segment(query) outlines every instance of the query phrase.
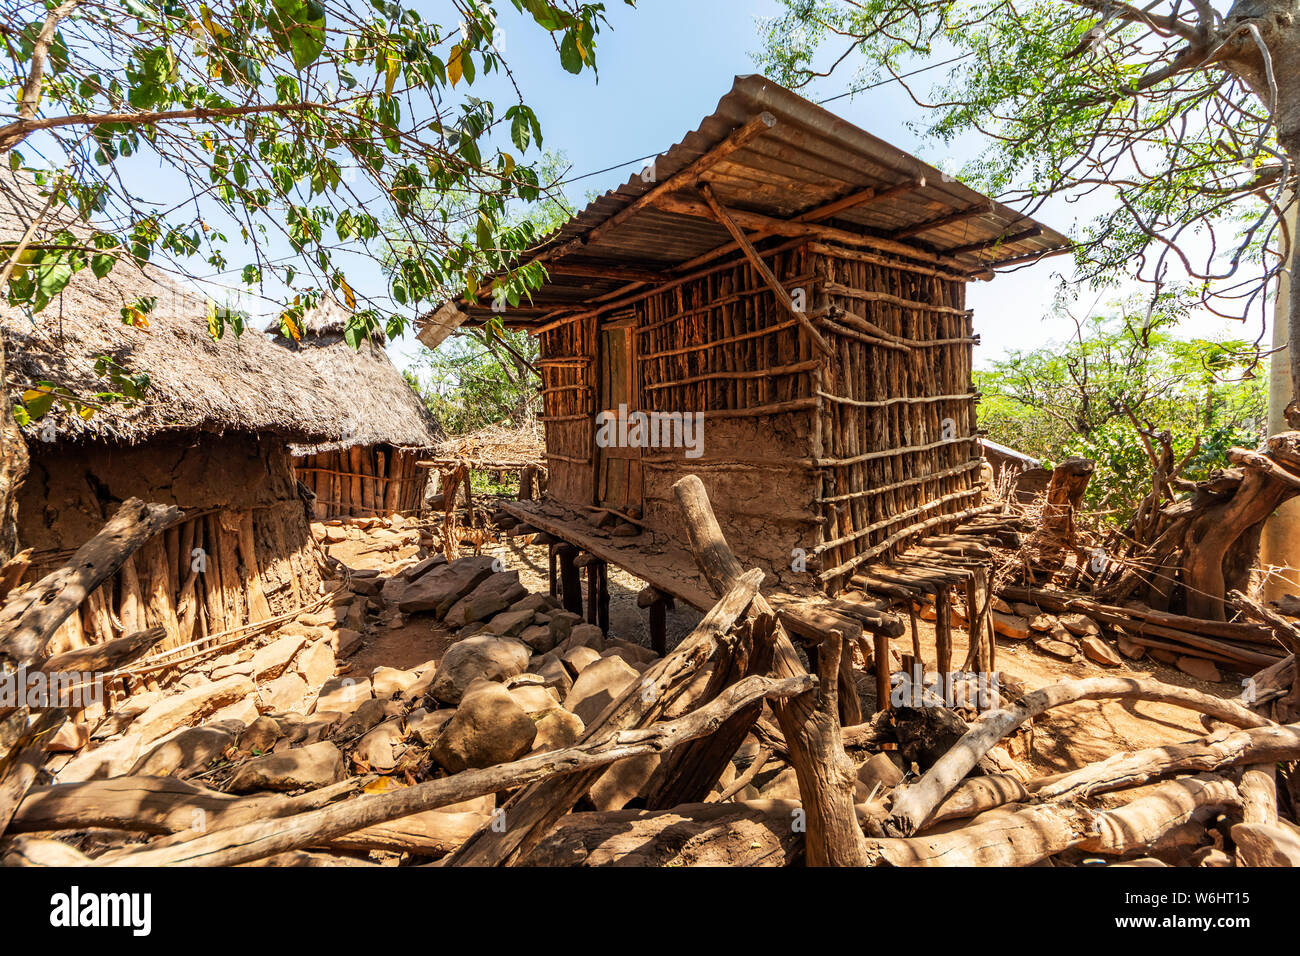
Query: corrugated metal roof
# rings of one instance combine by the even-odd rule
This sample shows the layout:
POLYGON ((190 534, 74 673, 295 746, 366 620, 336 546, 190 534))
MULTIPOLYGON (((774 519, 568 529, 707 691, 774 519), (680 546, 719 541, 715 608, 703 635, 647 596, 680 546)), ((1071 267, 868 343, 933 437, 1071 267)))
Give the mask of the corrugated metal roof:
MULTIPOLYGON (((787 220, 866 189, 882 190, 924 177, 925 185, 882 201, 849 208, 821 223, 886 240, 898 231, 983 204, 988 210, 898 240, 924 254, 949 254, 973 274, 1004 263, 1063 251, 1071 246, 1067 237, 946 177, 941 171, 760 75, 739 76, 711 116, 654 161, 654 180, 644 181, 640 173, 594 201, 545 240, 542 251, 578 240, 582 247, 548 262, 548 266, 621 266, 664 272, 727 243, 731 238, 723 226, 710 219, 645 206, 592 241, 584 241, 591 231, 722 143, 732 133, 765 112, 775 118, 776 124, 709 169, 703 176, 724 208, 787 220), (1003 239, 992 249, 950 252, 1003 239)), ((553 271, 537 302, 510 309, 503 318, 510 324, 527 326, 569 304, 576 305, 628 285, 625 278, 566 275, 553 271)), ((492 314, 486 303, 464 303, 458 303, 473 322, 492 314)))

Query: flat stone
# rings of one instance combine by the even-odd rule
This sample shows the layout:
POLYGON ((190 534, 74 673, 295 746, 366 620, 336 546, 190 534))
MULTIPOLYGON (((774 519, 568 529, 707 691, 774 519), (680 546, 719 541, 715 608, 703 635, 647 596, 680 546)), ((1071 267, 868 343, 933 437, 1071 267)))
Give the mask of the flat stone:
POLYGON ((253 669, 253 676, 259 680, 271 680, 281 675, 307 641, 302 635, 291 634, 280 638, 257 650, 249 662, 253 669))
MULTIPOLYGON (((527 595, 527 589, 519 582, 519 571, 506 571, 491 574, 469 593, 456 602, 446 614, 445 621, 449 626, 458 627, 477 621, 490 618, 509 608, 516 602, 527 595)), ((531 608, 529 608, 529 619, 531 620, 531 608)))
POLYGON ((404 749, 402 742, 404 738, 400 720, 395 718, 379 724, 364 735, 358 742, 355 752, 355 756, 366 763, 373 771, 388 772, 394 769, 404 749))
POLYGON ((279 723, 271 717, 259 716, 259 718, 246 727, 239 735, 237 745, 239 749, 247 752, 266 753, 272 750, 275 744, 284 734, 279 723))
POLYGON ((598 652, 603 652, 606 646, 603 633, 598 626, 590 624, 575 624, 572 628, 569 637, 558 645, 561 655, 576 647, 583 646, 589 647, 598 652))
POLYGON ((314 711, 331 711, 349 714, 356 710, 362 702, 372 698, 372 691, 369 679, 358 679, 350 677, 335 677, 325 683, 318 694, 314 711))
POLYGON ((387 698, 371 698, 364 701, 344 720, 340 723, 333 735, 338 740, 344 743, 368 732, 380 723, 400 715, 404 708, 401 703, 387 698))
POLYGON ((1217 683, 1222 681, 1221 673, 1212 661, 1184 655, 1177 658, 1175 666, 1181 671, 1193 677, 1206 682, 1217 683))
POLYGON ((505 611, 496 615, 486 624, 481 633, 515 637, 526 628, 532 625, 533 612, 528 610, 519 611, 505 611))
POLYGON ((255 691, 254 683, 245 675, 233 675, 222 680, 210 683, 160 700, 139 716, 130 726, 131 734, 139 734, 142 744, 150 743, 179 726, 189 723, 218 709, 239 700, 255 691))
POLYGON ((1139 660, 1145 656, 1147 649, 1142 645, 1136 643, 1121 633, 1117 639, 1117 646, 1120 652, 1127 658, 1134 661, 1139 660))
POLYGON ((599 658, 581 671, 564 702, 565 709, 576 714, 588 727, 608 705, 639 679, 639 673, 619 657, 599 658))
POLYGON ((540 685, 529 684, 509 689, 510 695, 526 713, 532 714, 554 708, 561 703, 555 692, 540 685))
POLYGON ((466 769, 486 767, 515 760, 527 753, 533 745, 537 733, 535 723, 511 696, 504 686, 494 681, 479 679, 467 688, 460 704, 429 752, 439 764, 453 774, 466 769))
POLYGON ((1089 635, 1082 638, 1080 643, 1081 649, 1085 656, 1096 663, 1108 667, 1118 667, 1122 665, 1122 659, 1111 646, 1100 637, 1089 635))
POLYGON ((903 773, 888 755, 882 752, 873 755, 858 768, 855 789, 856 798, 859 802, 867 800, 877 785, 882 790, 890 789, 898 785, 903 779, 903 773))
POLYGON ((431 746, 436 740, 448 722, 454 715, 455 711, 450 709, 427 711, 422 708, 411 713, 408 717, 407 725, 408 733, 413 736, 426 746, 431 746))
POLYGON ((219 709, 211 714, 208 719, 207 723, 217 723, 231 721, 236 721, 245 726, 250 724, 257 720, 261 713, 257 705, 257 694, 251 692, 248 696, 239 701, 219 709))
POLYGON ((446 557, 442 554, 435 554, 403 569, 399 574, 403 580, 409 582, 417 580, 432 570, 448 563, 446 557))
POLYGON ((130 769, 129 775, 181 777, 204 769, 237 741, 232 726, 210 724, 183 730, 178 734, 167 738, 140 758, 130 769))
POLYGON ((416 580, 408 584, 398 603, 398 608, 402 613, 431 612, 441 619, 457 601, 493 573, 495 559, 487 555, 465 557, 435 568, 416 580))
POLYGON ((1058 620, 1066 629, 1077 636, 1100 635, 1100 628, 1092 619, 1081 613, 1073 613, 1058 616, 1058 620))
POLYGON ((529 646, 536 653, 548 653, 555 645, 555 637, 549 625, 534 624, 523 629, 518 635, 519 639, 529 646))
POLYGON ((530 593, 510 606, 509 610, 516 610, 549 611, 559 606, 558 602, 548 595, 539 593, 530 593))
POLYGON ((630 801, 640 796, 662 760, 662 754, 652 753, 619 761, 611 766, 595 782, 588 793, 588 799, 598 811, 611 811, 620 810, 630 801))
POLYGON ((390 697, 408 690, 418 680, 419 676, 416 672, 381 666, 376 668, 372 673, 371 678, 373 693, 378 697, 390 697))
POLYGON ((585 729, 582 720, 576 715, 556 705, 550 709, 529 715, 535 722, 537 733, 531 752, 536 753, 569 747, 577 743, 585 729))
POLYGON ((334 651, 326 641, 320 641, 310 645, 298 653, 293 666, 312 690, 320 689, 335 673, 337 662, 334 651))
POLYGON ((481 678, 493 681, 500 681, 523 672, 527 668, 530 656, 528 647, 514 638, 486 635, 477 635, 456 643, 443 655, 429 692, 435 699, 448 704, 458 704, 464 692, 474 680, 481 678))
POLYGON ((275 714, 301 710, 311 691, 306 682, 295 670, 281 676, 259 687, 259 700, 263 712, 275 714))
POLYGON ((1022 616, 995 611, 991 611, 992 620, 996 634, 1009 639, 1018 640, 1028 639, 1031 633, 1030 622, 1028 618, 1022 616))
POLYGON ((229 792, 244 793, 261 790, 286 791, 315 789, 341 781, 344 775, 343 756, 332 742, 322 741, 309 746, 253 758, 238 768, 228 787, 229 792))
POLYGON ((560 659, 576 679, 588 666, 602 659, 600 653, 591 648, 584 645, 579 645, 564 653, 560 659))
POLYGON ((1047 654, 1068 661, 1072 660, 1080 653, 1075 645, 1049 638, 1042 638, 1033 642, 1035 647, 1047 654))
POLYGON ((561 699, 567 696, 572 687, 573 679, 565 665, 553 651, 539 657, 534 657, 529 669, 538 676, 542 678, 545 686, 554 688, 561 699))

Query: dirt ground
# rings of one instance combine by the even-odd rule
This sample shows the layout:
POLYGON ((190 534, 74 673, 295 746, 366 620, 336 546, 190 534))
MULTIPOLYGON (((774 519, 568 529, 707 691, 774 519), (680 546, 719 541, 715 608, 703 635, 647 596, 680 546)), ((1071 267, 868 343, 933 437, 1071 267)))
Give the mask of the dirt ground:
MULTIPOLYGON (((1089 701, 1058 708, 1034 722, 1030 769, 1036 776, 1073 769, 1123 751, 1180 741, 1203 735, 1205 730, 1196 714, 1173 706, 1144 702, 1089 701)), ((1104 668, 1089 661, 1065 662, 1040 652, 1029 642, 998 638, 997 668, 1032 689, 1063 680, 1095 676, 1149 677, 1230 698, 1241 693, 1240 677, 1226 672, 1224 682, 1210 685, 1154 660, 1128 661, 1120 668, 1104 668)), ((349 660, 353 674, 368 674, 377 666, 405 668, 441 658, 456 636, 422 616, 392 627, 373 615, 368 620, 365 645, 349 660)), ((646 583, 622 569, 609 568, 611 635, 648 647, 647 612, 636 605, 636 596, 646 583)), ((483 552, 500 557, 508 569, 519 570, 521 582, 532 592, 545 593, 548 589, 547 548, 513 541, 486 546, 483 552)), ((384 550, 366 538, 329 545, 330 554, 354 569, 371 568, 389 574, 412 558, 400 551, 384 550)), ((670 648, 693 629, 703 615, 680 602, 667 616, 668 644, 670 648)), ((934 625, 921 620, 918 634, 930 671, 935 667, 934 625)), ((967 652, 964 632, 954 627, 954 661, 961 662, 967 652)), ((896 639, 895 648, 910 651, 910 637, 896 639)))

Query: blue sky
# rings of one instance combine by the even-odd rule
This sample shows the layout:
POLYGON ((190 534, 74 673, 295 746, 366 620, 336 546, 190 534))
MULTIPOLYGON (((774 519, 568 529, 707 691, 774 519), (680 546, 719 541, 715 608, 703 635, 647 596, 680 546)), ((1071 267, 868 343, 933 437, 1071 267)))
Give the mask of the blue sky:
MULTIPOLYGON (((734 76, 757 71, 752 54, 761 45, 757 19, 780 12, 777 0, 643 0, 635 10, 616 0, 606 0, 610 22, 598 41, 599 76, 569 74, 562 69, 549 37, 503 2, 499 4, 505 57, 528 102, 538 111, 547 147, 563 151, 572 166, 567 194, 581 208, 589 191, 603 192, 627 180, 642 164, 626 162, 667 148, 697 126, 730 87, 734 76)), ((1069 257, 1060 257, 984 282, 972 283, 968 298, 982 342, 975 355, 979 366, 1011 349, 1033 347, 1068 336, 1071 323, 1049 316, 1060 272, 1071 270, 1069 257)), ((945 168, 957 168, 980 148, 979 140, 970 135, 954 150, 916 135, 908 124, 925 118, 900 85, 893 83, 827 104, 831 110, 897 146, 945 168)), ((386 298, 384 278, 372 261, 353 256, 346 264, 352 286, 381 305, 386 298)), ((1097 210, 1055 202, 1037 216, 1061 232, 1071 232, 1076 217, 1090 218, 1097 210)), ((850 90, 855 78, 851 61, 829 78, 799 92, 818 100, 850 90)), ((158 172, 133 163, 126 177, 144 195, 161 200, 175 190, 157 178, 158 172)), ((1186 334, 1253 336, 1253 329, 1200 317, 1183 327, 1186 334)), ((505 104, 514 97, 499 74, 477 80, 469 92, 505 104)), ((411 336, 389 344, 390 354, 401 367, 409 367, 421 349, 411 336)), ((427 18, 444 23, 455 16, 446 0, 419 0, 413 4, 427 18)), ((271 306, 256 300, 246 305, 264 325, 271 306)), ((236 284, 236 276, 213 277, 227 290, 236 284)), ((1096 293, 1081 293, 1081 310, 1091 306, 1096 293)), ((268 255, 274 257, 288 251, 272 243, 268 255)), ((231 251, 231 262, 246 261, 237 249, 231 251)), ((208 292, 221 298, 225 289, 212 285, 208 292)), ((917 77, 920 90, 928 89, 925 77, 917 77)), ((175 189, 185 189, 176 176, 175 189)))

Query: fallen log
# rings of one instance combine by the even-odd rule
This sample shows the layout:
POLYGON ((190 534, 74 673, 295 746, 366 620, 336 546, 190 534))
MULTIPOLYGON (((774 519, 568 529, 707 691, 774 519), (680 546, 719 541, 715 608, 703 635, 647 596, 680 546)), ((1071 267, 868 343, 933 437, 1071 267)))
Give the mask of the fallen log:
MULTIPOLYGON (((809 866, 859 866, 865 862, 863 833, 857 821, 854 805, 855 769, 844 750, 838 711, 839 658, 843 650, 842 640, 824 640, 818 654, 820 684, 814 693, 772 702, 797 777, 803 810, 808 816, 804 855, 809 866)), ((725 592, 741 576, 741 566, 722 534, 701 479, 689 474, 672 485, 682 511, 690 547, 700 569, 716 595, 725 592)), ((783 625, 778 622, 773 632, 773 673, 783 679, 807 675, 783 625)), ((752 604, 757 615, 772 614, 771 608, 762 595, 756 595, 752 604)))
POLYGON ((1268 726, 1273 723, 1235 703, 1190 689, 1156 681, 1125 678, 1094 678, 1051 685, 1029 693, 1019 705, 987 713, 916 782, 904 788, 894 801, 891 813, 884 823, 885 832, 895 836, 909 836, 917 832, 939 804, 995 744, 1026 721, 1051 708, 1084 700, 1117 699, 1156 701, 1184 706, 1243 728, 1268 726))
POLYGON ((596 740, 483 769, 471 770, 387 793, 361 797, 304 814, 219 830, 173 846, 140 850, 100 860, 115 866, 235 865, 282 853, 317 846, 363 828, 538 781, 555 774, 571 774, 603 767, 620 760, 649 753, 659 753, 686 740, 710 733, 732 713, 759 698, 804 693, 813 685, 811 677, 782 679, 748 678, 724 692, 717 700, 678 719, 639 729, 618 730, 596 740))
POLYGON ((522 862, 529 866, 758 866, 769 867, 790 865, 802 850, 803 836, 794 825, 800 805, 793 801, 768 800, 683 805, 664 811, 618 811, 603 813, 575 813, 566 817, 522 862))
POLYGON ((1138 786, 1172 773, 1188 771, 1211 772, 1234 766, 1300 759, 1300 724, 1279 726, 1271 724, 1237 731, 1223 731, 1195 740, 1123 753, 1069 772, 1031 780, 1025 786, 1033 803, 1086 798, 1100 793, 1138 786))
POLYGON ((1052 803, 1034 806, 942 834, 867 840, 867 851, 872 865, 928 867, 941 866, 1027 866, 1074 847, 1105 854, 1119 854, 1145 849, 1166 831, 1189 820, 1200 808, 1237 805, 1240 799, 1234 785, 1220 777, 1205 775, 1166 782, 1128 805, 1112 810, 1097 811, 1075 804, 1052 803))

